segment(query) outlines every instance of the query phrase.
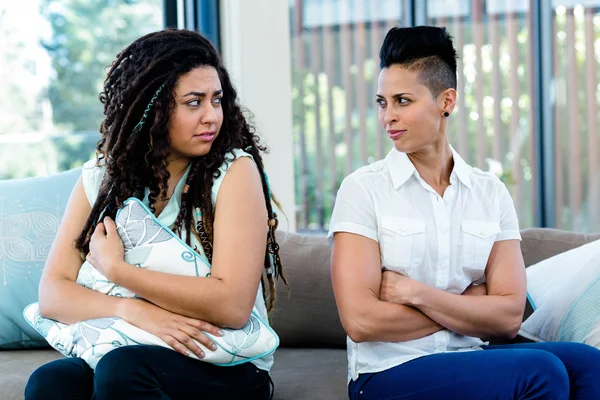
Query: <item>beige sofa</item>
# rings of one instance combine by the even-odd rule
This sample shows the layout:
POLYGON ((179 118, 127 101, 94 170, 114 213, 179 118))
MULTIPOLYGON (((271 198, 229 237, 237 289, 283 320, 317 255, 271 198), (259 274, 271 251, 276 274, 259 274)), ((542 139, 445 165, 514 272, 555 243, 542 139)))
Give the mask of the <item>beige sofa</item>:
MULTIPOLYGON (((279 237, 282 248, 285 272, 290 282, 291 290, 289 296, 281 283, 278 288, 278 302, 272 315, 273 325, 281 340, 281 345, 276 353, 272 376, 275 383, 275 399, 296 400, 336 400, 347 399, 345 336, 338 317, 332 291, 329 268, 330 250, 324 237, 290 234, 279 237)), ((57 351, 49 350, 38 350, 0 351, 0 400, 15 400, 23 398, 23 391, 27 380, 32 371, 43 363, 62 357, 57 351)), ((600 234, 588 235, 549 229, 527 229, 522 232, 523 239, 522 248, 526 265, 531 265, 549 257, 600 238, 600 234)))

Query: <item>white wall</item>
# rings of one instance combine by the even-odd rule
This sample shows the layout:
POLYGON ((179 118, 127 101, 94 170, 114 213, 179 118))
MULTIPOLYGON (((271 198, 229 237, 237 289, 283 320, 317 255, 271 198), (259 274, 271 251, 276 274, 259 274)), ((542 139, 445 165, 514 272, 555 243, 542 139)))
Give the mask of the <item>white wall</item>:
POLYGON ((288 220, 279 212, 281 230, 296 231, 295 210, 292 131, 290 32, 288 1, 276 0, 220 0, 221 49, 225 64, 239 93, 242 104, 254 113, 257 132, 270 149, 270 154, 265 157, 265 167, 270 179, 272 189, 282 205, 288 220))

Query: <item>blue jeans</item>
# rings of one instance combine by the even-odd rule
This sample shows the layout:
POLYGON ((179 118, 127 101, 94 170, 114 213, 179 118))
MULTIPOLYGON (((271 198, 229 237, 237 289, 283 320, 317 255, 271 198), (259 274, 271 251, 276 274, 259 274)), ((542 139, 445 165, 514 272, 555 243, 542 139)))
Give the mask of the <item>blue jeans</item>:
POLYGON ((356 381, 351 381, 348 388, 350 400, 493 400, 528 400, 532 399, 557 400, 589 400, 600 399, 600 350, 578 343, 525 343, 512 345, 486 346, 483 351, 477 351, 457 353, 440 353, 419 358, 381 372, 361 374, 356 381))
POLYGON ((122 347, 107 353, 98 364, 95 372, 80 358, 67 358, 54 361, 40 367, 33 373, 28 382, 25 391, 25 400, 135 400, 139 399, 152 400, 223 399, 263 400, 270 399, 271 380, 267 372, 256 368, 253 364, 249 363, 231 367, 221 367, 193 359, 164 347, 139 345, 122 347))

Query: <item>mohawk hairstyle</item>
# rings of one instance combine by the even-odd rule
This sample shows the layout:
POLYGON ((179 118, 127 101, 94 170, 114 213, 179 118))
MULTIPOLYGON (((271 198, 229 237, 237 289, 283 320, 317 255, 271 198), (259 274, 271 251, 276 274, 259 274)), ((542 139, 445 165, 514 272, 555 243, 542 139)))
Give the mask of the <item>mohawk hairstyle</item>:
POLYGON ((437 97, 440 93, 449 88, 457 89, 457 53, 454 48, 451 36, 447 33, 446 28, 427 26, 406 28, 392 28, 386 35, 380 51, 380 68, 387 68, 394 64, 398 64, 409 70, 418 72, 421 83, 428 87, 433 96, 437 97))

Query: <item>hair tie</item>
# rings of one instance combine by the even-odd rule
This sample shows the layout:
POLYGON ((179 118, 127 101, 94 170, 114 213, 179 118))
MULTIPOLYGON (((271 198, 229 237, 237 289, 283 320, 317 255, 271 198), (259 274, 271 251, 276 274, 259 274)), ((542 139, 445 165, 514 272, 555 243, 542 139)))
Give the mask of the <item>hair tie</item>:
POLYGON ((268 192, 269 198, 273 198, 271 189, 268 175, 263 171, 263 173, 265 180, 268 192))
POLYGON ((138 123, 134 128, 129 136, 129 138, 130 138, 137 132, 141 129, 145 122, 147 117, 155 102, 159 94, 162 90, 164 88, 164 84, 160 86, 151 99, 144 112, 142 117, 138 123))

